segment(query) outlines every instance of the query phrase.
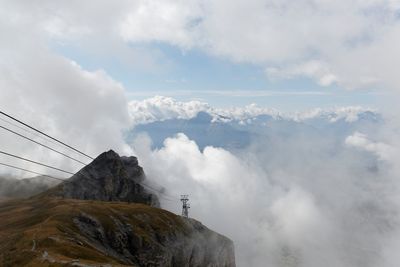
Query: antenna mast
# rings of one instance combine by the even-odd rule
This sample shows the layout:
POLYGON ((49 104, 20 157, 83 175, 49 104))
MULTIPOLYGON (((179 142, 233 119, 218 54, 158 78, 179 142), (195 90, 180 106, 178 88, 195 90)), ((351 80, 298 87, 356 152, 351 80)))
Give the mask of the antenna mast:
POLYGON ((190 206, 191 205, 187 202, 189 201, 188 195, 181 195, 181 199, 180 199, 182 202, 182 216, 188 218, 189 216, 188 217, 188 213, 190 206))

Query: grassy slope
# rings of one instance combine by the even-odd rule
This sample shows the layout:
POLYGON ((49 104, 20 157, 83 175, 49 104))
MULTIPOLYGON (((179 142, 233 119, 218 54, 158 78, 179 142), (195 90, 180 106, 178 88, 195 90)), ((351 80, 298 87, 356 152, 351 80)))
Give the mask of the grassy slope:
POLYGON ((73 218, 83 213, 99 218, 105 228, 113 228, 113 223, 110 215, 116 218, 122 218, 134 227, 134 231, 146 242, 149 224, 152 229, 162 233, 178 229, 184 234, 187 230, 181 218, 167 211, 139 204, 133 204, 114 202, 106 202, 71 200, 48 198, 37 198, 33 199, 0 202, 0 266, 69 266, 78 259, 80 264, 96 264, 107 263, 116 266, 125 266, 110 256, 105 255, 89 245, 79 233, 77 226, 73 222, 73 218), (143 221, 143 217, 147 219, 143 221))

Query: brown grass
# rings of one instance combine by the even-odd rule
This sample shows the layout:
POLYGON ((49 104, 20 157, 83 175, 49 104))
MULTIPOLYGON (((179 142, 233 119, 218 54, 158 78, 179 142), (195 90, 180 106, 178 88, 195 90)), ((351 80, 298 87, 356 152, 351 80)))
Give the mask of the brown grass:
POLYGON ((70 266, 72 261, 77 260, 83 264, 111 264, 115 266, 126 266, 116 259, 104 254, 85 243, 79 235, 79 231, 73 222, 73 218, 83 213, 89 214, 100 221, 105 229, 111 230, 115 225, 110 217, 118 218, 122 217, 132 225, 134 232, 142 237, 145 242, 148 238, 148 228, 150 227, 160 233, 164 233, 178 229, 184 234, 188 231, 183 221, 180 217, 161 209, 151 207, 141 204, 137 204, 117 202, 107 202, 89 201, 49 198, 44 197, 25 200, 17 200, 0 202, 0 266, 70 266), (46 251, 49 255, 47 260, 43 260, 42 255, 46 251))

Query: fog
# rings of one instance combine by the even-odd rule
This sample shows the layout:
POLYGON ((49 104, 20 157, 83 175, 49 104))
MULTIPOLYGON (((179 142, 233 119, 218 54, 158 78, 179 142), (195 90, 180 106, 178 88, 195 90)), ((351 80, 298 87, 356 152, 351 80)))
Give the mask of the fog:
POLYGON ((151 140, 145 134, 137 138, 133 146, 150 181, 165 187, 166 193, 160 196, 163 207, 180 214, 179 194, 190 194, 190 216, 201 221, 210 228, 226 235, 234 241, 238 266, 353 266, 397 266, 400 260, 396 252, 400 248, 399 202, 399 187, 395 145, 392 140, 381 141, 371 140, 365 135, 358 133, 343 139, 315 134, 307 135, 297 132, 288 137, 278 135, 267 141, 262 138, 253 141, 250 147, 233 152, 216 147, 206 147, 201 152, 196 143, 182 134, 166 139, 162 148, 151 150, 151 140))
POLYGON ((58 180, 52 179, 48 177, 38 176, 33 178, 21 179, 21 177, 0 177, 0 200, 3 200, 19 198, 27 198, 45 191, 52 187, 54 187, 61 182, 58 180))

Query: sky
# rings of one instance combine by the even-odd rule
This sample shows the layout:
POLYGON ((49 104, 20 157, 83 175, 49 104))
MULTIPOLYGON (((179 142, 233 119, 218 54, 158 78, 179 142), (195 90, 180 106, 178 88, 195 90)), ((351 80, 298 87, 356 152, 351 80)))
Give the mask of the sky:
POLYGON ((377 108, 381 106, 383 97, 373 88, 368 88, 367 92, 363 90, 348 90, 339 85, 322 86, 307 77, 295 77, 288 79, 275 79, 267 76, 262 66, 250 63, 234 62, 208 54, 198 49, 186 50, 166 44, 146 44, 144 49, 154 49, 161 54, 166 65, 162 70, 137 69, 122 62, 117 58, 102 59, 71 45, 59 45, 55 44, 53 48, 56 52, 68 58, 73 60, 86 69, 90 70, 103 69, 112 77, 122 83, 126 89, 129 99, 136 100, 141 100, 158 95, 173 97, 181 101, 200 100, 218 107, 225 107, 243 105, 254 103, 263 106, 269 106, 285 111, 295 111, 319 107, 346 106, 365 106, 377 108))
POLYGON ((156 95, 171 96, 183 101, 199 99, 219 107, 255 103, 285 110, 303 110, 307 108, 358 105, 373 107, 384 107, 387 100, 397 88, 397 51, 399 23, 398 12, 399 4, 396 0, 340 1, 304 0, 294 2, 290 1, 261 0, 245 1, 158 1, 117 1, 112 4, 102 0, 93 11, 90 1, 82 5, 75 1, 56 4, 45 1, 23 4, 19 2, 4 1, 4 26, 21 27, 16 31, 23 35, 32 33, 50 53, 74 62, 87 71, 103 71, 114 80, 122 84, 128 99, 144 99, 156 95))

